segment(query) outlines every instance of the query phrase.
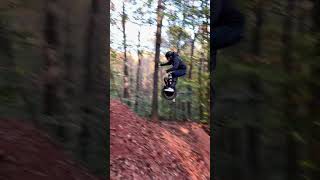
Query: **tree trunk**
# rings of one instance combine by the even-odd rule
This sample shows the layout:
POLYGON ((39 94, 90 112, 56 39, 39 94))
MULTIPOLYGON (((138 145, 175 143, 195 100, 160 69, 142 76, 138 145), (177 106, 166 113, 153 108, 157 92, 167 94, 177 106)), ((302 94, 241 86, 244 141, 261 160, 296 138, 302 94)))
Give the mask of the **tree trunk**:
MULTIPOLYGON (((69 2, 66 6, 65 12, 66 16, 65 19, 66 19, 64 31, 65 38, 64 49, 64 53, 63 57, 64 61, 64 69, 65 73, 64 80, 64 95, 65 93, 66 97, 64 100, 65 103, 70 103, 74 100, 75 96, 75 89, 73 81, 74 80, 73 76, 74 66, 74 60, 75 58, 73 54, 74 45, 73 45, 71 37, 72 33, 71 16, 71 5, 69 2)), ((66 113, 67 112, 73 111, 70 109, 65 109, 66 113)))
POLYGON ((202 87, 203 83, 202 85, 202 70, 204 59, 205 61, 204 53, 202 53, 202 57, 200 58, 200 62, 198 68, 198 77, 199 89, 198 87, 199 98, 198 96, 199 101, 198 106, 199 104, 199 120, 202 120, 203 118, 203 107, 202 105, 203 101, 202 90, 206 88, 204 88, 202 87))
POLYGON ((138 33, 138 45, 137 50, 138 48, 137 52, 138 56, 138 64, 136 76, 136 94, 135 107, 135 111, 138 112, 139 99, 140 89, 140 83, 141 85, 140 81, 141 69, 142 53, 140 49, 140 30, 138 33))
POLYGON ((46 77, 44 91, 44 113, 51 116, 58 112, 58 83, 57 85, 58 80, 57 73, 53 73, 58 70, 57 69, 57 65, 56 65, 58 60, 56 56, 56 50, 59 44, 58 34, 57 27, 58 21, 57 23, 57 18, 51 9, 51 5, 52 6, 54 2, 50 1, 46 3, 45 25, 44 38, 46 44, 44 48, 44 52, 46 67, 46 77))
POLYGON ((264 179, 261 176, 261 164, 260 159, 261 149, 261 129, 259 125, 262 123, 261 118, 260 110, 259 95, 260 95, 262 90, 259 77, 251 76, 250 79, 251 79, 249 83, 250 89, 255 98, 250 100, 252 105, 251 109, 253 110, 253 120, 252 124, 247 125, 246 132, 247 132, 248 146, 247 157, 248 161, 249 177, 250 180, 260 179, 264 179))
POLYGON ((125 2, 123 2, 123 6, 122 21, 122 25, 123 39, 124 57, 124 73, 123 84, 124 82, 123 89, 123 96, 126 100, 127 104, 130 105, 130 101, 129 100, 130 96, 129 87, 129 70, 128 66, 127 51, 126 33, 126 21, 127 15, 125 11, 125 2))
POLYGON ((264 9, 263 5, 264 1, 260 0, 259 0, 256 5, 255 9, 254 10, 255 17, 256 19, 255 26, 253 34, 252 52, 257 56, 261 55, 261 38, 262 26, 264 22, 264 9))
POLYGON ((233 160, 232 167, 232 171, 227 174, 229 174, 228 179, 233 180, 237 179, 238 180, 243 180, 242 163, 244 163, 239 160, 241 160, 240 155, 242 154, 241 147, 242 146, 241 139, 242 141, 241 130, 238 128, 232 128, 230 129, 231 133, 231 139, 230 143, 231 149, 230 147, 232 159, 233 160))
MULTIPOLYGON (((252 105, 251 109, 253 109, 253 125, 249 124, 247 128, 248 137, 248 153, 247 155, 248 159, 249 179, 253 180, 258 179, 262 179, 261 174, 260 167, 261 165, 260 160, 261 146, 260 142, 261 130, 259 126, 262 123, 260 113, 259 95, 261 95, 262 91, 261 85, 261 81, 259 77, 255 75, 250 75, 248 80, 250 93, 251 91, 254 96, 253 99, 250 100, 252 105)), ((256 21, 254 29, 254 33, 252 43, 252 53, 257 57, 261 56, 262 26, 264 22, 264 1, 259 0, 256 4, 254 11, 255 17, 256 17, 256 21)))
MULTIPOLYGON (((311 121, 314 121, 316 119, 320 119, 319 107, 320 97, 320 86, 317 80, 320 74, 320 67, 318 62, 315 62, 311 68, 311 73, 310 77, 312 77, 308 85, 309 86, 311 98, 308 104, 309 117, 307 118, 311 121)), ((308 159, 313 163, 315 167, 320 167, 320 158, 319 154, 320 150, 320 141, 319 126, 315 125, 313 122, 309 122, 309 127, 308 131, 309 131, 308 145, 309 157, 308 159)), ((320 0, 313 0, 314 4, 312 12, 312 19, 313 25, 312 30, 315 35, 316 41, 313 50, 314 55, 319 56, 320 48, 320 33, 319 35, 320 29, 320 0)), ((308 174, 310 179, 320 179, 320 169, 312 169, 308 174)), ((318 61, 318 57, 313 60, 318 61)))
POLYGON ((299 7, 300 7, 298 19, 298 24, 296 25, 298 25, 297 29, 298 33, 303 34, 305 32, 306 28, 305 29, 307 17, 306 15, 307 13, 306 14, 306 10, 307 9, 303 8, 303 3, 304 5, 305 1, 299 1, 299 7))
MULTIPOLYGON (((292 132, 296 131, 296 122, 295 111, 296 107, 293 101, 293 96, 292 92, 295 91, 295 86, 290 79, 284 86, 285 107, 285 115, 287 119, 288 132, 286 132, 287 142, 287 150, 286 155, 287 153, 287 179, 290 180, 295 179, 299 179, 297 151, 297 145, 294 139, 293 140, 292 132)), ((292 44, 293 24, 292 19, 295 8, 295 0, 287 0, 287 5, 286 10, 287 14, 284 19, 283 26, 283 32, 282 39, 284 47, 282 56, 284 69, 289 78, 293 71, 292 64, 293 59, 292 54, 293 49, 292 48, 292 44)))
POLYGON ((106 155, 104 150, 107 145, 107 141, 102 134, 106 132, 105 123, 107 116, 107 98, 106 94, 108 86, 106 81, 107 73, 107 62, 106 60, 109 54, 106 53, 106 47, 108 35, 105 23, 107 19, 104 7, 104 0, 91 0, 89 10, 89 20, 87 28, 87 42, 84 42, 86 46, 87 54, 84 61, 87 66, 82 68, 87 70, 85 78, 85 88, 82 95, 86 101, 82 104, 82 111, 83 115, 81 125, 83 127, 88 127, 89 139, 89 146, 87 150, 88 154, 88 166, 95 167, 97 171, 103 172, 103 161, 102 157, 106 155), (86 123, 89 121, 90 119, 90 123, 86 123))
POLYGON ((183 31, 185 28, 185 22, 186 16, 184 12, 183 15, 182 26, 180 27, 182 27, 181 31, 178 36, 177 49, 177 53, 179 54, 181 49, 180 46, 180 42, 183 32, 183 31))
MULTIPOLYGON (((195 43, 197 35, 196 32, 194 35, 194 39, 192 39, 191 46, 190 60, 189 77, 188 77, 191 82, 192 80, 193 63, 194 57, 194 53, 195 43)), ((192 119, 192 102, 191 104, 192 98, 192 88, 190 84, 188 87, 188 93, 190 93, 190 98, 187 103, 187 117, 190 119, 192 119)))
POLYGON ((162 23, 163 18, 164 14, 163 13, 163 9, 162 0, 158 0, 157 13, 157 25, 155 51, 155 64, 154 69, 153 88, 152 109, 151 118, 153 120, 158 120, 158 72, 160 56, 161 37, 162 23))

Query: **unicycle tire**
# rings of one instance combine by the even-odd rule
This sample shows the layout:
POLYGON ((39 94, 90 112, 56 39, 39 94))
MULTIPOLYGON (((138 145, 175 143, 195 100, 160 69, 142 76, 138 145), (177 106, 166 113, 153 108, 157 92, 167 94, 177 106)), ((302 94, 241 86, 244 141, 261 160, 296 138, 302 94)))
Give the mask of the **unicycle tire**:
POLYGON ((162 89, 162 95, 165 99, 170 100, 172 100, 176 98, 177 94, 177 91, 174 87, 174 92, 169 92, 163 91, 167 88, 166 87, 165 85, 162 89))

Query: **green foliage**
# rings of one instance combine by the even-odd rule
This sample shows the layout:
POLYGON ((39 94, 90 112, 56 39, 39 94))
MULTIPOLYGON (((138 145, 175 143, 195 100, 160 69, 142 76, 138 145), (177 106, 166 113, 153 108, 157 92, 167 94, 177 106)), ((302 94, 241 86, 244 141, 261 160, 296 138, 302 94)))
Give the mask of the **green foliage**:
POLYGON ((90 3, 82 1, 59 3, 55 1, 50 2, 50 7, 45 5, 50 1, 20 0, 5 0, 0 2, 0 110, 1 118, 18 119, 32 123, 46 132, 61 144, 69 154, 73 155, 76 161, 82 161, 86 167, 97 174, 104 174, 105 172, 101 157, 105 155, 104 150, 106 146, 104 139, 105 131, 103 121, 107 116, 105 112, 106 108, 105 94, 106 90, 105 71, 95 67, 105 67, 106 63, 105 50, 102 46, 107 35, 104 25, 107 21, 101 13, 89 14, 87 10, 90 9, 90 3), (49 73, 45 48, 48 42, 44 35, 43 30, 47 26, 53 30, 61 40, 59 45, 51 45, 52 50, 56 53, 55 59, 58 65, 51 72, 59 69, 59 74, 53 73, 59 83, 46 77, 49 73), (50 26, 46 21, 47 7, 52 8, 53 14, 59 22, 50 26), (83 72, 89 72, 91 88, 90 94, 84 94, 85 80, 86 76, 83 72), (54 112, 47 116, 43 109, 49 104, 63 110, 54 112), (86 159, 82 159, 76 156, 84 148, 90 156, 86 159), (91 18, 95 19, 96 25, 89 34, 87 27, 91 18), (90 133, 84 137, 79 137, 85 122, 90 133), (79 142, 86 138, 90 142, 79 146, 79 142), (57 101, 51 102, 44 99, 49 96, 57 101), (91 66, 83 62, 89 58, 91 66), (47 88, 49 83, 55 88, 47 88), (64 137, 56 139, 55 135, 64 137), (100 34, 94 37, 90 34, 100 34), (88 58, 85 54, 92 54, 88 58), (93 50, 88 53, 88 49, 93 50), (87 40, 91 42, 86 44, 87 40))
MULTIPOLYGON (((318 101, 318 95, 320 84, 315 71, 319 71, 319 67, 316 63, 319 59, 315 52, 318 47, 319 40, 314 32, 309 28, 313 19, 308 13, 303 17, 298 12, 303 11, 303 7, 297 5, 294 10, 295 17, 290 17, 292 24, 291 45, 287 41, 283 41, 284 35, 289 35, 289 32, 284 32, 284 21, 287 15, 286 8, 288 1, 282 1, 238 1, 246 18, 246 37, 239 45, 220 51, 218 56, 215 83, 217 98, 215 120, 223 124, 225 134, 221 140, 235 146, 233 152, 241 152, 241 147, 249 148, 252 158, 257 158, 256 166, 263 167, 259 178, 271 179, 277 176, 283 179, 286 175, 296 172, 287 171, 287 161, 291 160, 291 165, 296 166, 298 173, 306 179, 319 179, 313 174, 319 174, 320 161, 312 158, 319 149, 319 125, 318 120, 320 111, 314 107, 318 101), (263 2, 262 7, 264 14, 261 29, 256 26, 256 9, 259 5, 259 2, 263 2), (256 43, 254 36, 257 30, 261 33, 261 53, 257 57, 253 47, 256 43), (285 65, 285 57, 284 50, 289 44, 291 57, 288 69, 285 65), (233 139, 228 137, 234 132, 235 127, 240 129, 245 136, 233 139), (284 168, 275 170, 274 165, 285 164, 284 168), (275 160, 270 162, 267 157, 271 154, 275 160), (241 146, 235 145, 233 141, 238 141, 242 142, 241 146), (305 32, 299 31, 301 24, 305 32), (248 131, 248 127, 253 127, 254 131, 248 131), (304 18, 303 23, 299 22, 300 18, 304 18)), ((251 164, 243 157, 227 151, 227 154, 236 158, 244 158, 241 164, 251 164)), ((249 173, 255 174, 254 170, 238 165, 233 166, 249 173)), ((228 172, 233 170, 223 166, 228 172)), ((227 164, 234 161, 231 160, 223 163, 227 164)))

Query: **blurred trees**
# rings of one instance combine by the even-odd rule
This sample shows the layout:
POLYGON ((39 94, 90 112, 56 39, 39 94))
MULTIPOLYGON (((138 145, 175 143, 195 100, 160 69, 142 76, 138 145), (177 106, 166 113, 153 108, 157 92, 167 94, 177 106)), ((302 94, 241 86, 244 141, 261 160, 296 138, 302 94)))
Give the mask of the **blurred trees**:
POLYGON ((106 55, 106 47, 109 36, 106 27, 107 16, 105 15, 106 9, 105 2, 100 0, 60 1, 49 0, 43 1, 36 0, 28 1, 17 0, 11 1, 3 0, 0 4, 0 37, 1 41, 0 50, 0 110, 2 118, 13 118, 33 122, 39 128, 47 132, 77 160, 99 175, 105 174, 105 159, 100 157, 105 157, 106 140, 104 139, 106 130, 105 125, 106 111, 108 107, 106 94, 108 87, 106 79, 108 71, 106 55))
POLYGON ((229 172, 234 172, 238 179, 319 179, 319 159, 313 152, 319 152, 318 130, 319 109, 315 108, 318 101, 317 81, 318 77, 316 73, 318 57, 317 53, 319 30, 316 30, 319 8, 316 1, 305 0, 301 1, 290 0, 272 1, 258 1, 238 1, 239 6, 246 17, 246 38, 239 45, 220 51, 217 59, 216 80, 217 99, 214 120, 222 121, 222 131, 217 136, 219 144, 215 145, 217 149, 216 175, 221 179, 235 179, 229 172))

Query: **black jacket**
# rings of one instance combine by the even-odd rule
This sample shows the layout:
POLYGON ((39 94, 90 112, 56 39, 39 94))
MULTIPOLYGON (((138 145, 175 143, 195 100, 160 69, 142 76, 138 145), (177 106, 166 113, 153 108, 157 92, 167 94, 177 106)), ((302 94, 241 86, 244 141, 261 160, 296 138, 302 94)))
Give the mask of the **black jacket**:
POLYGON ((170 68, 166 71, 169 72, 174 71, 180 69, 185 69, 187 68, 183 61, 180 58, 178 54, 174 53, 173 58, 169 61, 167 63, 163 63, 159 65, 161 66, 172 65, 172 68, 170 68))

